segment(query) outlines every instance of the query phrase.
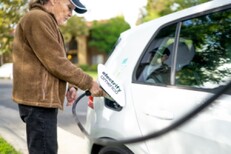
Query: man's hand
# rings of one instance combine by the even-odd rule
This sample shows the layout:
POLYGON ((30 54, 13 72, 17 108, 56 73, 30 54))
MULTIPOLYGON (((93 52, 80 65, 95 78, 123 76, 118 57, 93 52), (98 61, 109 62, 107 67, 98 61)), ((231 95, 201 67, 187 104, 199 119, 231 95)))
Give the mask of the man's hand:
POLYGON ((105 94, 103 90, 102 91, 102 87, 101 89, 99 85, 97 82, 93 81, 91 89, 89 89, 89 90, 91 94, 91 96, 96 97, 105 96, 105 94))
POLYGON ((69 88, 69 89, 66 94, 67 102, 66 106, 71 106, 77 98, 77 90, 73 87, 69 88))

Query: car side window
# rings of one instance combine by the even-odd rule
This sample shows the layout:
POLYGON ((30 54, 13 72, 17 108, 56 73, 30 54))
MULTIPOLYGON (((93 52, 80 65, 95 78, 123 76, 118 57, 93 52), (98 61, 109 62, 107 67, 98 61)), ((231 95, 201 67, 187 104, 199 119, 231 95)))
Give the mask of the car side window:
POLYGON ((231 9, 221 11, 186 20, 181 22, 179 38, 176 47, 176 53, 173 53, 173 45, 175 41, 176 26, 177 24, 170 25, 161 29, 149 44, 145 52, 142 56, 136 71, 136 80, 140 83, 151 84, 155 85, 158 84, 168 84, 198 88, 215 90, 226 83, 230 80, 231 72, 231 9), (174 83, 170 83, 170 79, 171 73, 174 73, 174 83), (174 59, 173 55, 176 55, 176 61, 172 62, 174 59), (174 63, 174 70, 170 71, 173 67, 174 63))
POLYGON ((177 63, 180 63, 181 67, 178 71, 176 68, 176 85, 181 85, 193 87, 197 87, 205 89, 213 89, 225 84, 226 82, 230 80, 231 72, 231 10, 226 10, 210 14, 184 21, 182 23, 180 34, 180 40, 185 42, 185 52, 180 51, 184 49, 178 49, 177 58, 177 63))
POLYGON ((141 82, 153 84, 157 83, 164 84, 169 84, 170 82, 171 61, 171 56, 173 47, 174 39, 175 41, 175 36, 176 24, 174 24, 166 27, 160 30, 156 37, 155 37, 149 45, 147 50, 143 56, 137 70, 136 75, 137 80, 141 82))

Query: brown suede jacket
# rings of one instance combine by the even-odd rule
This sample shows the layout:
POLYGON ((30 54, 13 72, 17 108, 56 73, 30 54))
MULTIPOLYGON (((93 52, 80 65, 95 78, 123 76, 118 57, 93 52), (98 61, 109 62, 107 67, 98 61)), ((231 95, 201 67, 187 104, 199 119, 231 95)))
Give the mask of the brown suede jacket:
POLYGON ((69 61, 66 57, 66 53, 64 45, 64 41, 56 20, 52 14, 48 12, 40 4, 34 4, 31 9, 19 22, 16 29, 13 48, 13 77, 14 75, 13 84, 13 92, 12 99, 17 103, 27 105, 51 108, 58 108, 63 109, 63 105, 65 96, 67 82, 76 86, 83 90, 91 89, 93 79, 69 61))

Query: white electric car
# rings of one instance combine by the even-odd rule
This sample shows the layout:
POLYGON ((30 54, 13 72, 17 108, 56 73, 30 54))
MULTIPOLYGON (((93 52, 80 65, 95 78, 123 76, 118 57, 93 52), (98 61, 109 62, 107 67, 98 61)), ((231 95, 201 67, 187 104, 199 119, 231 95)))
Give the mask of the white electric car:
MULTIPOLYGON (((229 82, 231 75, 231 0, 215 0, 177 12, 167 15, 143 24, 122 33, 111 55, 105 64, 107 70, 119 83, 121 87, 123 96, 120 103, 107 98, 89 98, 89 104, 87 117, 85 126, 91 137, 95 139, 105 138, 113 140, 127 139, 147 135, 156 131, 162 130, 212 96, 227 83, 229 82)), ((229 89, 209 107, 182 126, 161 137, 133 144, 127 144, 122 146, 112 145, 101 145, 93 140, 88 140, 89 154, 189 154, 231 154, 231 93, 229 89)), ((118 88, 112 79, 106 76, 106 80, 113 85, 110 87, 118 88)))

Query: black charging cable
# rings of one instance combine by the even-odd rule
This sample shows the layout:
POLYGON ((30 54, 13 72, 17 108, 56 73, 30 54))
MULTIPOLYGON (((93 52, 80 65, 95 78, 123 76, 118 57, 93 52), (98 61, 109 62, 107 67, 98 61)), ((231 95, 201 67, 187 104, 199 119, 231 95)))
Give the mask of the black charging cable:
POLYGON ((90 96, 91 95, 90 91, 86 91, 78 97, 73 104, 72 109, 72 113, 76 122, 78 126, 82 132, 83 133, 88 137, 90 137, 88 133, 83 126, 78 118, 76 111, 76 107, 78 103, 82 98, 86 96, 90 96))
POLYGON ((96 143, 103 145, 118 145, 135 143, 144 141, 159 137, 165 134, 166 134, 180 126, 181 126, 187 122, 210 105, 223 94, 227 91, 228 91, 231 86, 231 81, 224 86, 218 89, 216 93, 212 96, 210 97, 198 106, 180 118, 175 121, 170 125, 160 130, 149 134, 145 136, 137 137, 128 139, 118 140, 113 140, 104 138, 102 139, 95 139, 90 137, 90 136, 80 122, 76 114, 76 106, 80 99, 81 99, 85 96, 89 96, 91 94, 87 91, 78 98, 74 103, 72 109, 73 114, 76 121, 78 125, 81 130, 85 135, 96 143))

